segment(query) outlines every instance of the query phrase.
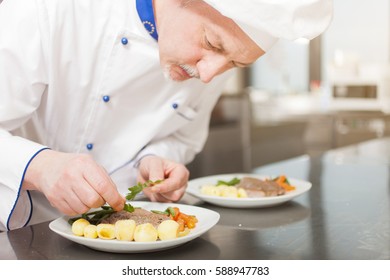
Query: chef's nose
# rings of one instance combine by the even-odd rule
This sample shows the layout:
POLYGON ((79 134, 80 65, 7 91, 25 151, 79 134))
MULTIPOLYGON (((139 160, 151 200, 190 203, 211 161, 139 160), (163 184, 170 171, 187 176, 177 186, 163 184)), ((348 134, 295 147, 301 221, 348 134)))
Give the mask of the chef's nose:
POLYGON ((214 55, 208 57, 201 60, 197 63, 197 68, 199 73, 199 77, 201 81, 205 83, 209 83, 214 77, 224 72, 230 68, 232 67, 230 66, 229 65, 229 61, 222 55, 214 55))

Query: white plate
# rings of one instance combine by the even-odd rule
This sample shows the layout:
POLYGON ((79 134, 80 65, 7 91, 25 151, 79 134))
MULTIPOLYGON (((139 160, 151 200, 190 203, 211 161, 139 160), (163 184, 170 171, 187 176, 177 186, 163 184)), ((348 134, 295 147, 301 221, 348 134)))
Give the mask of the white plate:
POLYGON ((200 190, 201 186, 206 185, 215 185, 218 180, 229 181, 235 177, 239 178, 246 177, 250 177, 262 179, 271 178, 271 176, 268 176, 256 174, 239 174, 226 174, 216 175, 194 179, 189 181, 187 192, 188 193, 204 201, 215 205, 234 208, 253 208, 268 207, 278 205, 288 201, 310 190, 312 184, 309 182, 295 179, 288 177, 289 183, 296 187, 296 190, 290 191, 283 195, 271 197, 251 198, 231 198, 206 195, 202 194, 200 190))
POLYGON ((196 226, 188 235, 172 240, 149 242, 134 242, 114 240, 93 239, 77 236, 72 233, 71 227, 68 223, 69 217, 66 216, 52 221, 49 225, 50 229, 67 239, 94 249, 102 251, 120 253, 134 253, 158 251, 175 247, 188 242, 198 237, 206 232, 214 226, 219 220, 220 216, 217 212, 203 208, 188 205, 167 203, 141 202, 134 201, 130 203, 135 207, 141 207, 147 210, 154 210, 165 211, 166 208, 170 206, 177 206, 184 213, 197 216, 198 222, 196 226))

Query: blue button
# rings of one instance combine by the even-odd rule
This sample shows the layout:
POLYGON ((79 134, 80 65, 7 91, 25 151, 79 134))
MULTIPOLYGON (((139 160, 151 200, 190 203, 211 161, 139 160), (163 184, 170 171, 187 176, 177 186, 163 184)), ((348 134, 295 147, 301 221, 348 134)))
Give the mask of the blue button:
POLYGON ((93 148, 93 144, 91 143, 87 144, 86 146, 88 150, 92 150, 93 148))
POLYGON ((177 109, 179 105, 177 103, 173 103, 172 106, 174 109, 177 109))
POLYGON ((121 42, 123 45, 127 45, 128 43, 128 39, 124 37, 121 39, 121 42))
POLYGON ((110 100, 110 96, 106 95, 104 96, 102 97, 104 98, 102 98, 104 102, 109 102, 110 100))

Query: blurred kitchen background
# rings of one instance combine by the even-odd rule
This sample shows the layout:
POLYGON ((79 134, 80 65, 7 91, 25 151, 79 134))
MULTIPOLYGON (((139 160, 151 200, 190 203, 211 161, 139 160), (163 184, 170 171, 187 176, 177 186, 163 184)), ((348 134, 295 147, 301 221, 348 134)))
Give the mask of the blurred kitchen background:
POLYGON ((210 125, 209 137, 203 150, 188 167, 191 172, 191 178, 215 174, 241 172, 250 172, 259 166, 303 155, 318 155, 330 149, 390 135, 390 0, 334 0, 334 18, 327 31, 312 41, 300 40, 293 42, 281 40, 249 69, 237 70, 234 76, 227 84, 225 91, 214 110, 210 125))
POLYGON ((334 19, 325 33, 312 41, 298 40, 294 42, 280 41, 249 69, 236 71, 235 75, 228 83, 225 91, 214 110, 210 125, 210 134, 204 149, 188 167, 191 172, 191 178, 213 174, 240 172, 249 172, 258 166, 303 155, 321 154, 329 149, 340 147, 370 139, 378 138, 390 135, 390 1, 386 0, 334 0, 334 19))

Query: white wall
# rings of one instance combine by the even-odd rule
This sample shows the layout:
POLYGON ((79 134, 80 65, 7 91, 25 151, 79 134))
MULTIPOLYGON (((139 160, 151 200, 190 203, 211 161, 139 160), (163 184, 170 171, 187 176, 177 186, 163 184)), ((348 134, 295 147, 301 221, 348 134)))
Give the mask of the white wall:
MULTIPOLYGON (((390 63, 390 0, 334 0, 334 15, 332 23, 322 36, 322 80, 326 85, 328 65, 334 58, 336 50, 340 50, 347 55, 353 56, 361 63, 376 63, 381 64, 390 63)), ((303 91, 307 90, 309 75, 308 55, 309 51, 308 46, 298 44, 290 42, 281 41, 268 53, 257 61, 252 68, 252 84, 255 88, 264 89, 271 92, 281 94, 293 91, 303 91)))
POLYGON ((322 59, 323 75, 323 80, 327 81, 327 67, 334 59, 337 49, 347 57, 351 57, 360 64, 386 64, 390 63, 390 2, 387 0, 374 0, 370 1, 364 0, 336 0, 334 3, 334 17, 332 23, 323 36, 322 44, 323 54, 322 59))
POLYGON ((265 90, 275 94, 287 94, 293 92, 307 91, 309 75, 309 48, 308 44, 302 43, 296 43, 284 40, 280 40, 277 44, 272 47, 271 50, 258 60, 252 67, 251 75, 252 85, 255 88, 265 90))

